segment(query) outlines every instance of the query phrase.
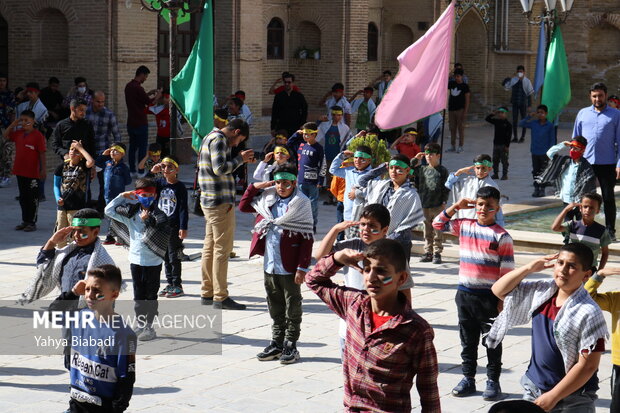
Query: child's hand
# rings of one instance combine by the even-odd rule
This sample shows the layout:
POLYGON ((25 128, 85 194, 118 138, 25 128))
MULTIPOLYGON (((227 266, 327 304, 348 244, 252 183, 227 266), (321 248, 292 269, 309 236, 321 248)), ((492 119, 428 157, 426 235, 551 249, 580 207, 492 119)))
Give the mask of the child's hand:
POLYGON ((424 158, 425 154, 424 152, 420 152, 413 158, 415 159, 422 160, 420 159, 424 158))
POLYGON ((178 237, 182 240, 186 238, 187 236, 187 230, 184 230, 180 229, 178 235, 178 237))
POLYGON ((271 180, 273 181, 266 181, 258 183, 253 184, 255 188, 260 189, 265 189, 271 187, 275 184, 275 181, 271 180))
POLYGON ((59 198, 57 202, 58 206, 62 206, 64 205, 64 201, 63 198, 59 198))
POLYGON ((145 209, 141 209, 140 216, 140 217, 144 222, 149 216, 149 210, 145 209))
POLYGON ((264 162, 266 163, 270 162, 274 155, 273 151, 271 152, 270 152, 265 155, 264 162))
POLYGON ((459 202, 455 205, 460 209, 472 209, 475 207, 476 201, 472 199, 467 198, 463 198, 459 200, 459 202))
POLYGON ((620 267, 606 267, 597 271, 597 274, 604 277, 612 275, 620 275, 620 267))
POLYGON ((86 285, 86 281, 84 280, 80 280, 73 286, 72 291, 73 293, 80 296, 85 294, 86 285))
POLYGON ((101 154, 105 156, 110 156, 111 148, 109 148, 105 150, 103 150, 105 151, 101 154))
POLYGON ((61 229, 55 232, 49 240, 52 243, 57 245, 58 244, 67 240, 67 239, 75 228, 73 226, 69 226, 61 229))
POLYGON ((338 232, 341 232, 345 230, 350 227, 359 225, 359 222, 357 221, 344 221, 335 225, 334 228, 338 230, 338 232))
POLYGON ((328 116, 326 115, 321 115, 323 116, 319 117, 319 121, 322 122, 327 122, 328 120, 328 116))
POLYGON ((243 161, 245 163, 250 163, 254 162, 254 153, 253 149, 249 149, 244 151, 243 151, 240 153, 243 161))
POLYGON ((539 272, 551 268, 555 265, 554 261, 559 257, 559 253, 557 253, 552 255, 548 255, 538 259, 530 263, 530 272, 539 272))
POLYGON ((366 130, 362 130, 356 134, 355 137, 359 137, 364 136, 368 133, 367 132, 366 130))
POLYGON ((350 267, 357 270, 360 272, 364 271, 357 264, 365 258, 365 254, 356 250, 350 249, 345 249, 340 251, 339 251, 334 254, 334 260, 341 265, 350 267))
POLYGON ((301 135, 303 135, 303 130, 300 129, 296 131, 296 134, 301 135))
POLYGON ((570 147, 571 146, 570 141, 563 141, 562 144, 567 147, 570 147))
POLYGON ((457 171, 455 174, 455 176, 459 176, 462 174, 471 174, 473 170, 475 167, 475 165, 470 165, 472 166, 465 167, 458 170, 457 171))
POLYGON ((347 194, 349 200, 355 200, 356 195, 356 191, 357 190, 353 189, 348 193, 348 196, 347 194))
POLYGON ((581 203, 579 202, 574 202, 569 204, 564 208, 568 211, 573 210, 575 208, 579 208, 581 207, 581 203))
POLYGON ((132 200, 136 200, 138 199, 134 191, 128 191, 121 193, 121 196, 127 199, 132 200))
POLYGON ((295 274, 294 282, 299 285, 303 284, 303 283, 305 279, 305 272, 301 270, 297 270, 295 274))
POLYGON ((81 141, 73 140, 71 145, 72 145, 78 150, 84 149, 81 141))
POLYGON ((534 403, 541 408, 546 412, 550 412, 556 406, 559 401, 554 395, 555 394, 551 391, 544 393, 535 400, 534 403))
POLYGON ((349 150, 346 150, 342 152, 345 158, 349 158, 353 156, 354 156, 354 152, 349 150))

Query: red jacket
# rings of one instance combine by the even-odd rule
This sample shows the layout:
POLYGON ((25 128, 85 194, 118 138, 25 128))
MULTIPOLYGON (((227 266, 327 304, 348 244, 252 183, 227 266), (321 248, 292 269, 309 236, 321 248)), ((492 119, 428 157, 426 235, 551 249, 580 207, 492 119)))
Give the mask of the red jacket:
MULTIPOLYGON (((284 269, 291 274, 295 273, 298 267, 303 268, 309 268, 310 266, 313 242, 313 237, 306 238, 302 235, 298 233, 291 233, 290 231, 284 230, 281 236, 280 249, 280 253, 284 269)), ((239 211, 249 213, 256 213, 256 211, 251 204, 254 198, 261 191, 251 184, 246 190, 239 204, 239 211)), ((254 233, 252 239, 250 250, 250 258, 256 255, 264 256, 266 237, 260 238, 260 234, 254 233)), ((260 214, 257 214, 255 224, 264 219, 260 214)))

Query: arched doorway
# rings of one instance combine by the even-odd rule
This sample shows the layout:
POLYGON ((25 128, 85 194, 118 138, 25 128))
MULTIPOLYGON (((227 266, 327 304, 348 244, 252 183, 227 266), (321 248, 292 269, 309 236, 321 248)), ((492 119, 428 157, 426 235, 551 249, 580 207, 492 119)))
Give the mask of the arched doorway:
POLYGON ((486 87, 488 70, 488 55, 487 32, 486 27, 480 16, 476 10, 473 8, 468 10, 460 20, 456 31, 455 42, 455 62, 461 63, 467 76, 472 95, 470 113, 477 112, 482 109, 481 106, 487 104, 487 92, 486 87))
POLYGON ((0 13, 0 73, 8 74, 8 25, 6 21, 0 13))

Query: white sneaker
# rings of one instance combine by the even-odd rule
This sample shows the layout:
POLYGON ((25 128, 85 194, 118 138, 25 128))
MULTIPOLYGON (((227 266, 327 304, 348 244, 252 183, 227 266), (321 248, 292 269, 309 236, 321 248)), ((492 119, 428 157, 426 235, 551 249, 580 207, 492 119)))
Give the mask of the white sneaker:
POLYGON ((451 146, 451 148, 447 149, 446 152, 455 152, 456 150, 454 146, 451 146))
POLYGON ((460 145, 456 151, 456 153, 460 153, 463 152, 463 147, 461 146, 460 145))
POLYGON ((10 182, 10 178, 6 177, 4 178, 0 178, 0 188, 4 188, 9 186, 10 182))
POLYGON ((140 341, 150 341, 156 338, 157 336, 155 331, 153 327, 151 326, 147 326, 149 327, 145 327, 138 337, 139 342, 140 341))

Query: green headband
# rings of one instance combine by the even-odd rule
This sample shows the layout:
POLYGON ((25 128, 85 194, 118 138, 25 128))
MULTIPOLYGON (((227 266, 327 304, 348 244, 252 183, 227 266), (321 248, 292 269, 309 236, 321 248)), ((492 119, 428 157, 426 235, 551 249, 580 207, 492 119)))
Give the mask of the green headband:
POLYGON ((425 150, 424 153, 427 154, 440 154, 440 152, 435 150, 425 150))
POLYGON ((73 218, 72 222, 72 226, 80 226, 95 227, 99 227, 101 224, 101 219, 99 218, 73 218))
MULTIPOLYGON (((398 159, 394 159, 389 162, 390 167, 391 166, 397 166, 403 169, 405 169, 410 168, 410 165, 409 165, 403 161, 397 160, 398 159)), ((414 171, 413 169, 410 169, 409 174, 409 175, 413 175, 414 171)))
POLYGON ((477 166, 481 166, 492 167, 493 165, 491 161, 486 160, 479 162, 475 162, 474 165, 477 166))
POLYGON ((358 150, 354 152, 354 157, 359 157, 367 159, 371 159, 372 157, 371 155, 365 152, 358 150))
POLYGON ((297 178, 294 174, 287 172, 279 172, 274 174, 274 180, 284 180, 295 181, 298 179, 297 178))
POLYGON ((500 107, 502 108, 497 109, 497 111, 501 112, 508 113, 508 110, 506 108, 500 107))

